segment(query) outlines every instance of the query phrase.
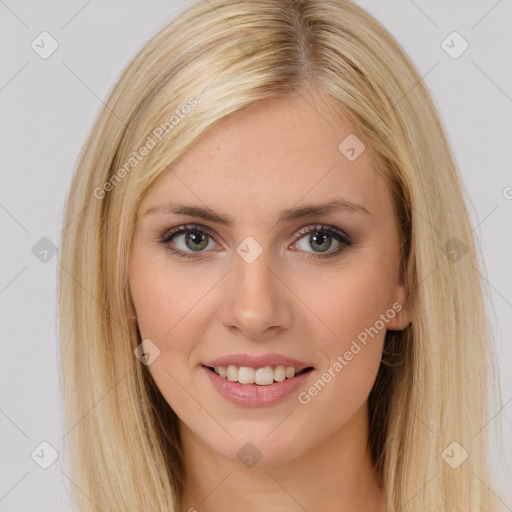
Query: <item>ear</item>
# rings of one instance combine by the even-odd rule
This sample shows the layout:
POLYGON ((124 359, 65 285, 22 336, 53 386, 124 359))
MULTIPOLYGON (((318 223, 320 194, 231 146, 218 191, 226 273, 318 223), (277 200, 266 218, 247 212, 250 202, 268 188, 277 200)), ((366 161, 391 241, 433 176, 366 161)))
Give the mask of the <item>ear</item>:
POLYGON ((395 312, 394 317, 389 320, 387 324, 387 329, 399 331, 404 329, 411 323, 412 319, 411 303, 404 277, 404 270, 402 265, 400 265, 400 271, 391 296, 391 302, 389 305, 390 316, 392 315, 391 310, 395 312))

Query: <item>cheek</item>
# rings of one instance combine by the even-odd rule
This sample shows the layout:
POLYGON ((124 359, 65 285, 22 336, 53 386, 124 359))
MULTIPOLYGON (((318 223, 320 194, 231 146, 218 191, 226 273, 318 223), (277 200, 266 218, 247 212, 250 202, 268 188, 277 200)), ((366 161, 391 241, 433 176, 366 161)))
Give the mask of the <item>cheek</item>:
POLYGON ((374 265, 367 260, 335 270, 328 277, 315 279, 315 291, 311 291, 311 279, 308 286, 304 280, 305 288, 298 292, 308 299, 307 304, 317 318, 311 317, 318 328, 315 338, 316 349, 322 354, 322 365, 317 379, 323 380, 314 389, 306 390, 305 401, 318 395, 324 395, 320 401, 330 400, 343 402, 345 411, 354 410, 363 403, 371 389, 379 368, 388 322, 392 320, 396 313, 390 306, 389 302, 391 285, 390 273, 385 272, 376 257, 374 265), (306 285, 310 289, 306 295, 306 285))
POLYGON ((163 343, 172 339, 182 339, 181 332, 179 337, 177 333, 186 325, 190 328, 189 317, 201 318, 200 312, 202 308, 201 302, 206 296, 212 285, 206 272, 180 272, 179 268, 171 265, 163 252, 156 257, 149 250, 135 249, 131 260, 129 274, 130 290, 136 310, 138 325, 142 336, 150 339, 154 338, 163 343))
POLYGON ((306 298, 305 302, 318 319, 315 323, 321 328, 323 342, 324 346, 329 352, 342 350, 349 347, 350 341, 359 337, 364 342, 365 334, 369 328, 374 333, 373 327, 377 324, 379 335, 374 338, 384 338, 386 322, 378 320, 389 310, 392 285, 390 274, 377 264, 372 265, 367 261, 362 261, 357 264, 340 267, 322 276, 318 275, 315 279, 303 279, 303 288, 299 288, 296 292, 298 296, 306 298))
POLYGON ((327 293, 323 296, 318 295, 311 308, 320 312, 318 316, 330 329, 315 339, 316 349, 322 356, 322 363, 314 380, 298 394, 297 399, 309 419, 303 425, 304 435, 312 435, 320 422, 327 429, 333 431, 341 425, 346 424, 354 414, 364 406, 375 381, 379 369, 386 332, 386 322, 382 318, 389 320, 394 316, 394 311, 389 311, 387 303, 388 294, 381 277, 372 278, 372 273, 352 268, 350 272, 341 272, 326 282, 327 293))
POLYGON ((173 268, 172 273, 168 262, 165 257, 151 260, 151 255, 134 250, 129 272, 130 290, 135 307, 140 335, 143 340, 150 339, 158 348, 159 354, 148 367, 150 374, 167 402, 180 417, 190 415, 201 423, 201 407, 190 396, 187 391, 191 378, 190 355, 197 343, 202 337, 207 322, 202 302, 211 286, 204 272, 191 279, 191 272, 178 272, 173 268))
POLYGON ((153 258, 142 249, 134 251, 129 272, 130 290, 136 311, 138 325, 142 341, 148 339, 158 347, 158 356, 147 368, 164 397, 176 412, 181 411, 188 397, 184 391, 190 378, 190 355, 205 329, 205 315, 201 315, 202 306, 200 298, 205 296, 209 288, 207 279, 198 275, 190 285, 190 273, 177 272, 175 268, 171 271, 171 267, 165 257, 153 258))

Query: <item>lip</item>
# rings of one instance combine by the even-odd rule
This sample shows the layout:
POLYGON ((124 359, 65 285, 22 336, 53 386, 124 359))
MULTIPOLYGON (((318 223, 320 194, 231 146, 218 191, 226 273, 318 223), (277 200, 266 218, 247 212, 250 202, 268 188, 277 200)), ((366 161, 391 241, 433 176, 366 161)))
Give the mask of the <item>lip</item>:
POLYGON ((216 390, 225 398, 234 404, 247 407, 263 407, 270 406, 279 402, 298 390, 299 387, 303 385, 305 381, 314 370, 309 371, 285 380, 268 385, 246 384, 231 381, 218 375, 206 366, 202 366, 203 370, 205 371, 216 390))
POLYGON ((222 357, 202 363, 203 366, 214 367, 234 365, 239 367, 244 366, 255 368, 262 368, 266 366, 270 366, 274 367, 279 365, 295 367, 298 372, 308 367, 314 368, 314 365, 278 354, 270 353, 257 356, 246 354, 234 354, 222 357))

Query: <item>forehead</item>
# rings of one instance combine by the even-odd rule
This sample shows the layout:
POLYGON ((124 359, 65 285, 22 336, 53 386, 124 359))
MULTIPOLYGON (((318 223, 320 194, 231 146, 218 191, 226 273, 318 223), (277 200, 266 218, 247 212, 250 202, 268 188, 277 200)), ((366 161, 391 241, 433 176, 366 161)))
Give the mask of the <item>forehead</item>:
POLYGON ((216 211, 231 211, 235 214, 249 209, 252 214, 263 213, 304 202, 308 204, 343 197, 352 201, 369 205, 378 202, 385 184, 376 171, 371 149, 367 147, 355 160, 348 159, 338 147, 346 140, 357 143, 356 135, 340 114, 327 111, 305 95, 269 100, 235 113, 222 121, 206 134, 174 164, 170 170, 150 192, 143 205, 178 200, 208 207, 216 211))

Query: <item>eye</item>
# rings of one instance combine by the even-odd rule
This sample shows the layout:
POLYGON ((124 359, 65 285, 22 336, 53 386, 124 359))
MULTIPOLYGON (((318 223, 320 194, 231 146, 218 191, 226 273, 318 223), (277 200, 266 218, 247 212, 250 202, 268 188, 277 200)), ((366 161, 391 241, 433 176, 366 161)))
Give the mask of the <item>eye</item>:
POLYGON ((166 246, 169 250, 180 258, 189 259, 200 257, 200 255, 192 254, 195 252, 203 252, 203 249, 207 248, 213 237, 212 233, 207 229, 197 225, 185 225, 177 227, 165 232, 160 238, 159 242, 166 246), (173 245, 178 247, 178 249, 172 248, 171 241, 173 245))
POLYGON ((315 226, 307 227, 299 232, 298 241, 294 244, 297 245, 304 240, 306 249, 299 247, 302 250, 308 252, 306 248, 310 247, 315 248, 314 254, 306 257, 311 258, 325 258, 338 255, 346 248, 354 244, 349 237, 341 231, 332 226, 317 225, 315 226), (332 245, 333 238, 337 243, 339 248, 333 251, 329 251, 332 245))
MULTIPOLYGON (((197 225, 184 225, 166 231, 158 237, 158 242, 166 246, 166 248, 181 259, 193 259, 201 257, 201 253, 210 248, 211 242, 216 245, 213 241, 213 233, 207 228, 197 225)), ((307 246, 314 248, 313 254, 306 257, 311 258, 325 258, 335 256, 341 253, 345 248, 349 247, 353 244, 349 236, 332 226, 317 225, 305 228, 300 231, 294 245, 298 245, 304 238, 306 248, 298 247, 302 251, 309 252, 307 246), (333 251, 331 249, 333 238, 338 245, 338 249, 333 251)))

